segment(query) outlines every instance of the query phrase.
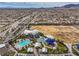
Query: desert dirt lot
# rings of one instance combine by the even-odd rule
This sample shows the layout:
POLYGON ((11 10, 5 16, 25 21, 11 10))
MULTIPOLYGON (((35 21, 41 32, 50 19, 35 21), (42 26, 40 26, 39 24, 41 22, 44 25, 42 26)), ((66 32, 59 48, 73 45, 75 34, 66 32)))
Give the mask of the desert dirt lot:
POLYGON ((33 26, 30 28, 35 29, 36 29, 40 31, 46 35, 51 35, 55 37, 55 38, 60 40, 66 43, 74 43, 79 41, 79 30, 76 28, 72 26, 55 26, 51 25, 49 26, 43 25, 45 26, 38 25, 40 26, 36 25, 38 26, 33 26))

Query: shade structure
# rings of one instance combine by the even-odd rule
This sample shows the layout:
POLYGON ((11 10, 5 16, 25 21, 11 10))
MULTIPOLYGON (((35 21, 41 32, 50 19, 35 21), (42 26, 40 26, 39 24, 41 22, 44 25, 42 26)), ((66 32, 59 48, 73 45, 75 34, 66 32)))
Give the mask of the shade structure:
POLYGON ((46 38, 45 42, 46 41, 49 45, 54 45, 54 42, 57 42, 55 40, 50 38, 46 38))

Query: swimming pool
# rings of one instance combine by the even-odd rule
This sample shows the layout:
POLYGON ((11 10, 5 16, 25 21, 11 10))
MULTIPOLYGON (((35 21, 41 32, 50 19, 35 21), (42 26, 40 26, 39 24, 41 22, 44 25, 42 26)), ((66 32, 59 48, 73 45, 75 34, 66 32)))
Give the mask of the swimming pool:
POLYGON ((23 47, 29 44, 30 44, 30 40, 24 40, 18 43, 18 45, 19 47, 23 47))

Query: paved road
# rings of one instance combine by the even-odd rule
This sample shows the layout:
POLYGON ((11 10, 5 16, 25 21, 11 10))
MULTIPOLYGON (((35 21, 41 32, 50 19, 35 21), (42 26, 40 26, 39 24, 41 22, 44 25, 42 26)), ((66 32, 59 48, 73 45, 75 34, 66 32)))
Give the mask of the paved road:
POLYGON ((66 44, 65 42, 65 46, 66 45, 68 49, 70 54, 73 55, 74 55, 72 51, 72 44, 66 44))
MULTIPOLYGON (((30 22, 33 18, 31 17, 34 17, 37 13, 38 12, 34 12, 34 13, 28 16, 24 17, 20 20, 16 22, 13 24, 12 25, 12 26, 15 25, 16 23, 16 27, 17 26, 15 30, 17 30, 17 29, 19 25, 18 24, 22 24, 23 21, 27 20, 27 26, 24 26, 24 29, 23 27, 17 35, 24 31, 29 24, 30 22), (31 19, 30 20, 30 18, 31 18, 31 19)), ((4 42, 8 42, 10 40, 12 40, 10 39, 16 36, 13 36, 13 33, 17 31, 15 31, 11 33, 10 34, 8 37, 7 36, 4 42)), ((14 27, 11 27, 11 29, 12 28, 14 27)))
POLYGON ((72 56, 71 53, 67 53, 65 54, 40 54, 40 56, 72 56))
POLYGON ((6 30, 1 32, 0 31, 0 36, 3 36, 1 37, 5 36, 6 32, 14 27, 17 27, 18 25, 19 24, 26 20, 27 20, 27 24, 31 21, 30 18, 38 13, 36 12, 34 12, 30 15, 26 16, 24 15, 22 16, 18 19, 16 19, 18 20, 9 25, 3 28, 3 30, 6 30))
POLYGON ((37 56, 38 56, 38 53, 36 52, 38 52, 36 48, 34 48, 34 55, 37 56))

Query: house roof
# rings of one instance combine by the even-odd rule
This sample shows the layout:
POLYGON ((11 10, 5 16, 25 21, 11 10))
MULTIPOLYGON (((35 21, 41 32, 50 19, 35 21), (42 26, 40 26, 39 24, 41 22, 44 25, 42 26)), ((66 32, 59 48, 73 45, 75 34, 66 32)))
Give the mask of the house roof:
POLYGON ((5 44, 0 44, 0 48, 6 47, 5 46, 5 44))

